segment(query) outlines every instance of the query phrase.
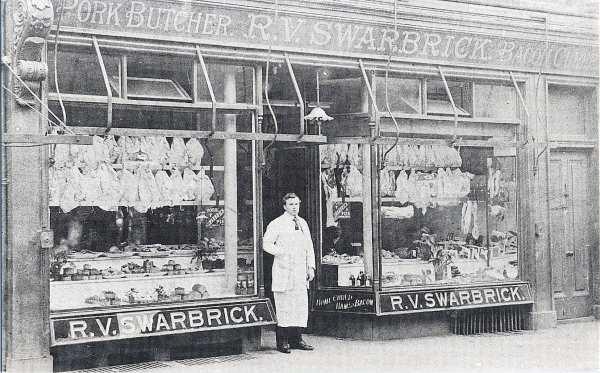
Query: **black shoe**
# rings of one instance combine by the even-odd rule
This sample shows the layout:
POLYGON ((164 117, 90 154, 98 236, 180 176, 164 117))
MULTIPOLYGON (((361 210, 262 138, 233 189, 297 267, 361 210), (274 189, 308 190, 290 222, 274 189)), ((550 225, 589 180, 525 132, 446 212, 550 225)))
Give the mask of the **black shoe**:
POLYGON ((288 343, 284 343, 282 344, 277 346, 277 350, 280 352, 285 353, 291 353, 290 345, 288 343))
POLYGON ((310 351, 314 350, 314 347, 306 343, 304 340, 300 339, 298 342, 291 345, 291 349, 296 349, 301 350, 310 351))

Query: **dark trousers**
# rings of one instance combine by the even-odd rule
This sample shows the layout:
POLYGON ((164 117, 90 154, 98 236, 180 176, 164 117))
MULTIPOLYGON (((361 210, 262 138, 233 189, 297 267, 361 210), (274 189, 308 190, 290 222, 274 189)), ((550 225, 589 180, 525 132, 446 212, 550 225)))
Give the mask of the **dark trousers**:
POLYGON ((298 327, 282 327, 276 326, 276 342, 278 347, 282 346, 283 344, 288 343, 292 346, 296 346, 300 341, 302 337, 302 328, 298 327))

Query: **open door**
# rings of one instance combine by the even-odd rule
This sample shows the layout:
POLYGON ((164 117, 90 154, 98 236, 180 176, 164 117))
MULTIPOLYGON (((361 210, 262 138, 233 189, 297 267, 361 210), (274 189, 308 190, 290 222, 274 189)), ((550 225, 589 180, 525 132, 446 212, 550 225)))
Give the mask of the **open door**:
MULTIPOLYGON (((310 229, 315 247, 317 247, 319 230, 318 197, 319 190, 318 169, 318 147, 304 144, 278 142, 267 150, 265 156, 266 162, 263 173, 263 224, 266 230, 267 224, 283 213, 282 196, 289 192, 295 193, 300 197, 301 202, 299 215, 307 221, 310 229)), ((273 256, 263 251, 263 266, 265 295, 272 299, 271 284, 271 276, 273 256)))

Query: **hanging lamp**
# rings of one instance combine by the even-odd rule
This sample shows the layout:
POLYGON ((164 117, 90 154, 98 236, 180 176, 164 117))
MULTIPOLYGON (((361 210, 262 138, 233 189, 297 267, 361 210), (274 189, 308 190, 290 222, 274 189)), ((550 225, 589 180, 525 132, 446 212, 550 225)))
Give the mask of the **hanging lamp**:
POLYGON ((304 116, 304 119, 310 122, 315 122, 318 127, 318 135, 321 135, 321 124, 325 122, 333 120, 334 118, 328 115, 323 108, 320 107, 320 89, 319 74, 319 70, 317 70, 316 75, 316 84, 317 102, 317 106, 311 110, 311 111, 308 115, 304 116))

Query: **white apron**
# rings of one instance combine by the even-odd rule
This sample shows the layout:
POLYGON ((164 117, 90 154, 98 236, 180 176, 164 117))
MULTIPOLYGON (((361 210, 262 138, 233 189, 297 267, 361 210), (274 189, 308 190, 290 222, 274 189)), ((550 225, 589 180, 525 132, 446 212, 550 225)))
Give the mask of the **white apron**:
POLYGON ((307 266, 306 249, 306 238, 302 230, 294 230, 292 234, 294 236, 292 241, 298 244, 288 248, 291 252, 290 283, 287 290, 283 291, 273 291, 274 296, 276 311, 279 327, 306 327, 308 318, 307 266))

